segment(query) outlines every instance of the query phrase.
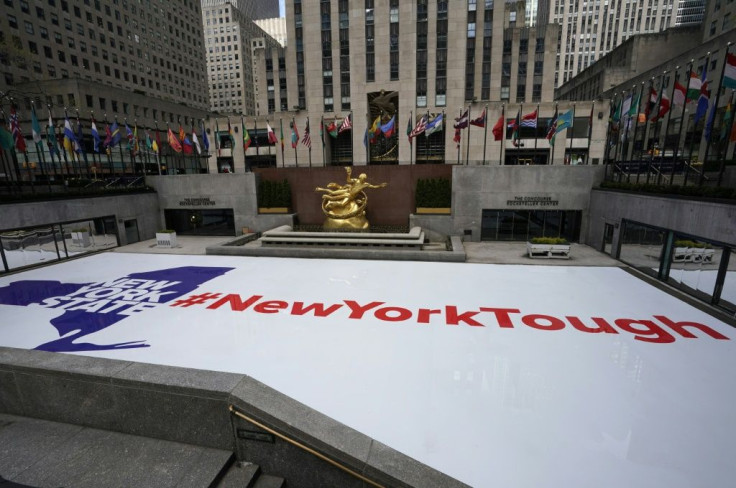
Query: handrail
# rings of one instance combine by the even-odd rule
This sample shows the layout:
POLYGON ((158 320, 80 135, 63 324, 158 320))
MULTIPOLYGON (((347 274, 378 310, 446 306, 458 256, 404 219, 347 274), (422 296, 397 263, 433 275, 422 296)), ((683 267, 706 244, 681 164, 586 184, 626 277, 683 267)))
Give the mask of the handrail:
POLYGON ((332 465, 358 479, 368 484, 377 488, 385 488, 385 487, 371 480, 317 451, 268 427, 254 419, 240 412, 231 404, 228 408, 230 412, 239 417, 297 447, 316 456, 320 459, 327 462, 332 465))

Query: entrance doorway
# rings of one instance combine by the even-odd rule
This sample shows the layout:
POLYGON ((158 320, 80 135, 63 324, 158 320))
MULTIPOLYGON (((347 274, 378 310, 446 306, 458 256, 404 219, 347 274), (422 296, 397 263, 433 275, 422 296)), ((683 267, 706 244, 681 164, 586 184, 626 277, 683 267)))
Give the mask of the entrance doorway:
POLYGON ((604 226, 604 233, 602 247, 601 251, 609 255, 612 255, 612 245, 614 230, 614 224, 605 223, 604 226))
POLYGON ((139 231, 137 225, 137 219, 132 219, 130 220, 125 220, 124 225, 126 241, 127 244, 135 243, 140 241, 139 231))

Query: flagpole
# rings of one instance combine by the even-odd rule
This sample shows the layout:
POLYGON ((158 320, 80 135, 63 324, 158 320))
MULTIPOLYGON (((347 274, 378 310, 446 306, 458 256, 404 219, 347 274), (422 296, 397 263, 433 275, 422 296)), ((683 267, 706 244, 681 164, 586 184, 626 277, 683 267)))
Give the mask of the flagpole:
MULTIPOLYGON (((646 103, 646 107, 644 108, 645 118, 644 132, 642 138, 642 143, 640 148, 638 161, 639 161, 638 167, 640 167, 641 162, 649 144, 649 129, 650 131, 648 111, 651 98, 651 94, 654 84, 655 77, 652 77, 649 82, 649 88, 646 103)), ((651 169, 651 157, 647 162, 647 184, 649 180, 649 172, 651 169)), ((639 183, 640 171, 637 171, 637 183, 639 183)), ((638 119, 638 113, 637 115, 637 121, 638 119)))
MULTIPOLYGON (((45 155, 43 149, 43 142, 40 131, 40 123, 38 123, 37 113, 35 110, 34 100, 31 100, 32 108, 32 112, 35 120, 39 127, 39 138, 40 138, 38 142, 34 142, 36 146, 36 150, 39 160, 39 164, 42 174, 46 180, 49 192, 51 192, 50 177, 46 174, 45 167, 45 155)), ((35 129, 32 130, 35 131, 35 129)))
POLYGON ((572 108, 573 114, 572 112, 571 126, 566 128, 566 138, 570 140, 568 145, 569 147, 569 155, 568 164, 572 164, 572 147, 574 136, 573 132, 574 128, 574 122, 576 110, 576 105, 574 102, 572 108))
MULTIPOLYGON (((426 132, 426 127, 424 132, 425 138, 425 164, 428 164, 429 158, 428 159, 429 145, 428 136, 426 132)), ((427 124, 429 121, 429 111, 428 109, 426 114, 427 120, 427 124)))
POLYGON ((325 141, 324 136, 324 117, 325 116, 321 115, 320 120, 320 136, 322 147, 322 155, 323 167, 326 167, 325 141))
POLYGON ((483 160, 483 165, 486 165, 486 157, 487 137, 487 133, 488 121, 487 116, 488 104, 486 104, 485 107, 484 111, 485 115, 484 128, 484 139, 483 160))
POLYGON ((308 131, 310 139, 309 138, 310 143, 308 147, 309 163, 309 168, 313 167, 312 166, 311 147, 311 129, 309 123, 309 117, 307 117, 307 128, 310 128, 310 130, 308 131))
POLYGON ((590 165, 590 151, 592 135, 593 127, 593 119, 595 102, 592 102, 591 108, 591 112, 589 122, 588 141, 586 159, 586 165, 590 165))
POLYGON ((352 128, 353 119, 352 115, 353 111, 350 111, 348 117, 349 115, 349 120, 351 124, 351 130, 350 128, 351 136, 350 134, 351 148, 351 157, 353 157, 354 153, 354 132, 352 128))
MULTIPOLYGON (((692 76, 692 71, 694 64, 694 59, 690 60, 688 72, 688 78, 685 90, 685 99, 683 103, 679 130, 675 148, 673 155, 673 165, 671 171, 670 185, 672 185, 674 181, 674 175, 677 158, 679 151, 680 143, 682 136, 685 114, 688 101, 687 98, 687 93, 689 89, 692 76)), ((683 142, 683 155, 684 153, 684 140, 683 142)), ((674 97, 672 102, 674 105, 674 97)))
POLYGON ((75 108, 76 112, 77 124, 79 135, 82 136, 78 142, 87 173, 87 177, 91 179, 91 173, 88 159, 83 144, 83 136, 81 122, 79 116, 79 110, 75 108))
MULTIPOLYGON (((294 143, 295 163, 295 167, 298 167, 298 156, 297 152, 298 140, 298 136, 295 145, 294 143)), ((292 131, 293 135, 298 135, 297 130, 295 123, 295 119, 296 118, 292 117, 292 131)))
MULTIPOLYGON (((687 186, 687 182, 689 177, 689 173, 690 167, 692 160, 692 155, 694 148, 695 139, 694 135, 697 130, 697 124, 694 123, 693 130, 693 136, 691 139, 689 150, 689 159, 690 161, 686 164, 684 178, 683 182, 683 186, 687 186)), ((706 55, 705 62, 702 69, 706 70, 708 65, 710 61, 710 51, 708 51, 706 55)), ((707 123, 708 114, 706 110, 705 118, 707 123)), ((697 113, 697 103, 699 102, 699 98, 696 102, 696 115, 697 113)), ((701 131, 700 138, 702 141, 703 131, 701 131)), ((701 81, 706 82, 706 79, 701 81)))
POLYGON ((280 140, 282 159, 282 168, 285 168, 284 146, 283 135, 283 122, 281 118, 279 119, 280 123, 280 140))
POLYGON ((519 103, 519 108, 517 113, 516 128, 516 144, 517 151, 515 151, 516 157, 516 165, 519 166, 519 149, 521 146, 521 122, 523 115, 523 103, 519 103))
MULTIPOLYGON (((638 132, 638 128, 639 112, 641 108, 641 103, 644 86, 645 82, 642 80, 641 84, 636 106, 635 105, 636 110, 633 136, 632 136, 630 156, 630 162, 633 162, 634 158, 636 154, 636 140, 638 132)), ((636 164, 637 172, 636 179, 637 177, 637 184, 639 178, 640 160, 637 160, 636 164)))
POLYGON ((503 151, 505 143, 506 138, 505 136, 506 132, 505 109, 505 104, 502 103, 502 110, 501 114, 502 124, 502 136, 500 140, 499 155, 499 165, 502 166, 503 164, 503 151))
MULTIPOLYGON (((93 164, 95 168, 95 178, 97 175, 97 167, 99 166, 101 170, 101 162, 99 156, 99 141, 97 144, 97 152, 94 148, 95 144, 94 134, 93 136, 93 155, 92 153, 93 164), (97 157, 94 157, 96 153, 97 157)), ((90 110, 90 117, 91 123, 95 123, 96 127, 96 122, 94 118, 94 112, 90 110)), ((98 138, 99 136, 99 129, 98 131, 98 138)))
MULTIPOLYGON (((460 144, 459 140, 457 144, 456 142, 457 148, 457 163, 459 166, 460 162, 460 144)), ((463 117, 462 116, 462 107, 460 110, 459 118, 463 117)), ((469 114, 468 115, 469 117, 469 114)))
POLYGON ((534 149, 533 164, 536 164, 537 151, 538 139, 538 131, 539 125, 538 127, 539 110, 540 104, 539 106, 539 102, 536 107, 535 116, 535 137, 534 141, 535 141, 534 149))
MULTIPOLYGON (((662 153, 660 161, 660 170, 658 174, 657 185, 661 184, 662 172, 662 163, 665 161, 669 127, 674 106, 674 98, 676 85, 678 81, 680 66, 676 66, 675 69, 673 85, 670 100, 670 107, 668 112, 664 130, 664 142, 662 146, 662 153)), ((674 169, 676 162, 675 158, 673 156, 671 172, 674 173, 674 169)), ((670 179, 670 184, 672 184, 672 176, 670 179)), ((684 104, 683 109, 684 111, 684 104)))
MULTIPOLYGON (((69 165, 69 161, 67 157, 67 151, 65 147, 63 141, 61 145, 62 147, 62 154, 64 157, 65 164, 67 171, 67 176, 73 177, 76 172, 76 168, 74 162, 73 155, 72 157, 71 166, 73 173, 70 172, 69 165)), ((65 129, 66 120, 68 117, 67 107, 64 107, 64 112, 65 116, 64 127, 65 129)), ((62 134, 64 133, 62 128, 62 134)))
MULTIPOLYGON (((726 133, 725 140, 725 144, 726 148, 722 158, 720 154, 720 147, 719 150, 719 158, 721 162, 719 169, 719 172, 717 186, 720 187, 722 182, 723 176, 725 169, 725 162, 727 155, 728 151, 728 147, 730 143, 730 134, 733 128, 733 112, 731 112, 731 116, 726 133)), ((734 91, 732 88, 731 98, 730 96, 729 105, 733 106, 734 100, 734 91)), ((721 140, 719 146, 723 146, 723 140, 721 140)))
POLYGON ((156 163, 157 163, 159 177, 160 176, 162 175, 160 160, 160 154, 161 148, 158 143, 158 129, 157 122, 155 119, 154 122, 155 132, 154 137, 156 137, 155 141, 157 146, 157 150, 155 151, 154 151, 156 163))
MULTIPOLYGON (((720 98, 721 89, 725 72, 725 68, 727 64, 730 45, 733 44, 729 41, 727 44, 723 60, 721 74, 719 80, 718 89, 716 93, 716 98, 712 108, 713 112, 713 118, 715 118, 715 112, 717 111, 720 98)), ((710 147, 710 140, 706 140, 706 148, 704 156, 703 164, 700 175, 698 185, 702 187, 705 178, 704 174, 707 163, 710 147)), ((712 138, 713 120, 711 123, 711 130, 708 139, 712 138)), ((706 111, 706 119, 705 123, 707 126, 709 116, 706 111)))
POLYGON ((607 179, 608 175, 610 157, 610 139, 613 132, 613 116, 615 112, 615 99, 618 93, 614 93, 609 103, 609 116, 607 124, 606 138, 605 142, 604 151, 603 163, 605 168, 605 179, 607 179))
POLYGON ((471 108, 471 104, 469 104, 468 107, 468 115, 467 124, 466 135, 467 139, 466 146, 466 154, 465 165, 469 165, 469 142, 470 144, 469 136, 470 132, 471 108))
MULTIPOLYGON (((413 163, 413 144, 411 136, 409 135, 408 137, 410 145, 410 167, 413 163)), ((410 111, 410 122, 412 122, 411 126, 413 129, 413 111, 410 111)))

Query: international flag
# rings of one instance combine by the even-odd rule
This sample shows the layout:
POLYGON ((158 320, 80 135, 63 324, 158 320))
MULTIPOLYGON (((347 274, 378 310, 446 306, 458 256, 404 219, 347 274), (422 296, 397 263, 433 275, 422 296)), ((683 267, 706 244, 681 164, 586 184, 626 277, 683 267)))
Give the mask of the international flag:
POLYGON ((443 128, 443 114, 439 114, 429 123, 427 125, 424 133, 427 138, 433 133, 441 131, 443 128))
POLYGON ((648 100, 647 104, 645 108, 645 118, 649 118, 650 114, 654 111, 657 105, 658 101, 658 93, 654 87, 650 85, 648 96, 648 100))
POLYGON ((706 141, 710 141, 712 130, 713 125, 717 108, 714 103, 707 118, 704 130, 704 137, 706 141))
POLYGON ((427 116, 428 115, 424 114, 411 132, 410 134, 410 138, 416 137, 417 136, 425 132, 427 124, 427 116))
POLYGON ((99 153, 100 151, 100 145, 101 141, 99 133, 94 118, 92 118, 91 128, 91 132, 93 140, 93 148, 94 152, 99 153))
POLYGON ((339 128, 338 133, 339 134, 345 131, 353 129, 352 128, 351 117, 351 113, 349 113, 345 118, 339 128))
POLYGON ((105 138, 103 142, 103 146, 107 148, 111 146, 112 142, 112 131, 110 125, 106 121, 105 134, 105 138))
POLYGON ((538 117, 536 108, 534 111, 528 114, 523 115, 520 122, 520 127, 524 127, 537 128, 537 121, 538 117))
POLYGON ((686 89, 683 85, 676 81, 674 85, 673 102, 674 106, 683 106, 686 102, 686 89))
POLYGON ((26 151, 26 146, 25 139, 21 131, 17 114, 15 106, 11 105, 10 123, 10 127, 16 149, 22 153, 26 151))
POLYGON ((75 151, 78 153, 83 155, 86 161, 86 157, 83 145, 84 138, 82 125, 79 119, 77 117, 77 129, 75 143, 75 151))
POLYGON ((474 119, 469 121, 470 125, 471 125, 479 127, 485 127, 487 114, 486 115, 486 110, 484 107, 483 113, 482 111, 481 115, 474 119))
POLYGON ((309 150, 311 150, 311 141, 310 128, 309 119, 307 119, 307 120, 302 140, 302 144, 308 147, 309 150))
POLYGON ((322 144, 324 147, 324 125, 323 120, 321 117, 320 124, 319 133, 322 144))
POLYGON ((571 109, 557 117, 555 133, 558 133, 565 129, 573 127, 573 110, 571 109))
POLYGON ((690 75, 689 85, 688 85, 686 98, 688 102, 697 100, 700 96, 702 85, 705 78, 706 72, 706 68, 704 65, 702 79, 698 77, 695 72, 691 72, 690 75))
MULTIPOLYGON (((548 122, 548 130, 546 136, 546 138, 549 142, 551 146, 554 146, 555 140, 555 136, 557 132, 558 111, 556 107, 555 112, 552 117, 548 122)), ((619 103, 619 111, 621 107, 619 103)))
POLYGON ((386 138, 390 138, 393 134, 395 130, 395 115, 393 115, 389 121, 384 124, 383 123, 380 127, 380 132, 383 133, 384 137, 386 138))
POLYGON ((706 113, 710 104, 709 99, 710 92, 708 88, 708 82, 704 80, 701 86, 701 90, 697 105, 696 111, 694 117, 695 126, 706 113))
POLYGON ((453 142, 455 142, 457 147, 459 148, 461 140, 461 128, 457 127, 454 129, 453 142))
POLYGON ((182 147, 180 142, 177 137, 174 133, 170 127, 168 130, 167 139, 168 137, 168 143, 173 150, 178 153, 182 153, 182 147))
POLYGON ((231 144, 231 148, 234 147, 234 138, 232 129, 231 124, 229 118, 227 119, 228 123, 228 134, 231 144))
POLYGON ((128 149, 131 151, 135 152, 135 136, 132 130, 128 125, 126 121, 125 123, 125 127, 126 135, 128 142, 128 149))
POLYGON ((120 141, 122 137, 122 135, 119 127, 117 123, 118 122, 114 122, 110 129, 111 133, 111 141, 108 147, 113 147, 117 145, 120 141))
POLYGON ((297 126, 294 120, 293 119, 290 123, 291 129, 291 147, 295 149, 298 145, 299 141, 299 135, 297 126))
POLYGON ((278 140, 273 130, 268 122, 267 123, 267 131, 268 143, 274 145, 272 144, 277 144, 278 140))
POLYGON ((503 136, 504 124, 504 117, 505 116, 501 115, 495 124, 492 129, 492 133, 494 137, 494 141, 498 141, 502 140, 503 136))
POLYGON ((146 129, 144 133, 145 133, 145 143, 147 148, 152 151, 153 149, 154 142, 148 130, 146 129))
POLYGON ((47 129, 47 143, 49 150, 50 154, 60 156, 60 152, 57 143, 55 127, 52 118, 50 111, 49 110, 49 115, 47 129))
POLYGON ((337 138, 338 133, 338 129, 336 124, 337 123, 333 121, 328 125, 327 130, 328 134, 333 138, 337 138))
POLYGON ((198 155, 201 155, 202 151, 200 143, 193 125, 192 128, 192 135, 191 137, 193 145, 196 150, 198 155))
POLYGON ((156 153, 159 154, 162 146, 160 135, 160 133, 156 127, 155 134, 155 139, 156 139, 153 144, 153 148, 156 153))
POLYGON ((134 147, 134 151, 137 155, 138 154, 140 149, 139 142, 137 131, 137 124, 135 124, 134 127, 133 133, 134 147))
POLYGON ((724 69, 724 75, 722 83, 722 86, 726 88, 736 89, 736 55, 727 52, 726 61, 726 65, 724 69))
POLYGON ((376 138, 377 134, 380 132, 381 120, 380 114, 373 122, 371 126, 366 129, 365 140, 365 144, 367 147, 368 141, 375 143, 377 139, 376 138))
POLYGON ((731 126, 733 117, 732 106, 730 99, 726 109, 722 122, 721 126, 720 139, 721 141, 725 140, 729 129, 731 126))
POLYGON ((14 146, 14 142, 12 134, 5 128, 4 125, 0 125, 0 147, 5 150, 11 150, 14 146))
POLYGON ((201 125, 202 143, 206 152, 208 153, 209 151, 210 145, 209 141, 204 124, 202 121, 201 125))
POLYGON ((613 110, 611 119, 612 121, 613 122, 617 124, 621 119, 623 100, 619 100, 619 103, 617 104, 613 110))
POLYGON ((467 127, 468 127, 469 120, 468 122, 469 116, 469 108, 468 108, 457 118, 455 118, 455 123, 453 124, 453 128, 458 129, 463 129, 467 127))
POLYGON ((520 120, 521 116, 520 111, 517 111, 517 115, 515 119, 509 124, 512 129, 512 134, 511 138, 512 140, 512 144, 516 147, 520 147, 520 136, 519 132, 520 126, 520 120))
POLYGON ((411 133, 413 126, 412 127, 412 122, 411 113, 408 121, 406 132, 407 137, 410 144, 412 143, 411 133))
MULTIPOLYGON (((179 124, 178 137, 180 142, 184 140, 186 136, 186 134, 181 124, 179 124)), ((228 131, 230 134, 230 125, 228 120, 228 131)))
POLYGON ((40 124, 37 117, 34 104, 31 108, 32 130, 32 135, 34 143, 38 144, 42 142, 42 137, 40 124))
POLYGON ((184 138, 181 142, 181 147, 184 154, 193 154, 194 149, 193 144, 193 143, 190 139, 185 132, 184 138))
POLYGON ((634 93, 630 94, 623 100, 620 112, 621 116, 623 116, 628 117, 632 104, 633 94, 634 93))
POLYGON ((657 121, 666 115, 669 111, 671 106, 670 101, 663 89, 659 102, 659 109, 658 111, 651 120, 653 122, 657 121))
POLYGON ((242 119, 241 118, 241 122, 243 133, 243 148, 245 152, 251 144, 253 142, 252 141, 251 137, 246 127, 242 121, 242 119))
POLYGON ((635 99, 632 98, 631 103, 631 105, 627 113, 628 117, 638 117, 639 107, 640 101, 642 97, 641 96, 641 92, 638 97, 635 99))
POLYGON ((67 152, 71 155, 76 147, 76 137, 68 117, 66 117, 64 127, 64 136, 63 145, 67 152))

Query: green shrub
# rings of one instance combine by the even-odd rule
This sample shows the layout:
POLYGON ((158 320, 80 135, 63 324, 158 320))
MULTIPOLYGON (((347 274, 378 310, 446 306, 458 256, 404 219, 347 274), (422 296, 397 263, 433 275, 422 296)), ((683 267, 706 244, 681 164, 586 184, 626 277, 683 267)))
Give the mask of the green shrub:
POLYGON ((533 244, 559 245, 568 245, 569 243, 565 238, 557 237, 536 237, 529 240, 533 244))
POLYGON ((674 243, 675 248, 676 247, 700 248, 706 248, 707 246, 706 244, 697 242, 690 240, 676 240, 674 243))
POLYGON ((451 207, 452 189, 450 179, 444 178, 438 178, 434 179, 418 179, 415 196, 415 207, 440 208, 446 208, 451 207))
POLYGON ((291 195, 291 189, 288 180, 284 179, 283 181, 275 181, 261 180, 258 189, 258 207, 291 207, 292 200, 291 195))

